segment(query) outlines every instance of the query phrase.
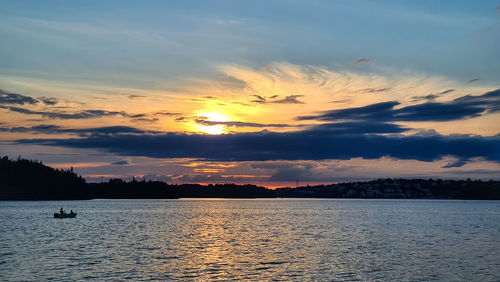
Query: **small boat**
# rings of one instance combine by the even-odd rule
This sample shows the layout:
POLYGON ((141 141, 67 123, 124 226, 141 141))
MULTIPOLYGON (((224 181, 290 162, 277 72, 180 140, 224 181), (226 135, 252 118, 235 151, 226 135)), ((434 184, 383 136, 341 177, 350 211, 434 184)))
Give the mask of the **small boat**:
POLYGON ((58 213, 54 213, 54 218, 75 218, 77 214, 78 213, 62 213, 64 214, 58 213))

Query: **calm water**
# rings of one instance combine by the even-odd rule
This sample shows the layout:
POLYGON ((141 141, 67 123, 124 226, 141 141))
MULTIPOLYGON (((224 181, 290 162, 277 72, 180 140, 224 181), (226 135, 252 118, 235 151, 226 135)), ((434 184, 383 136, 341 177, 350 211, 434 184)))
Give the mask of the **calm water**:
POLYGON ((220 279, 281 280, 449 280, 500 281, 500 201, 377 200, 319 200, 278 199, 256 200, 183 200, 103 200, 56 202, 0 202, 0 280, 78 280, 82 279, 117 280, 125 279, 140 280, 160 279, 203 280, 220 279), (79 215, 74 219, 53 219, 52 214, 62 206, 66 209, 76 209, 79 215))

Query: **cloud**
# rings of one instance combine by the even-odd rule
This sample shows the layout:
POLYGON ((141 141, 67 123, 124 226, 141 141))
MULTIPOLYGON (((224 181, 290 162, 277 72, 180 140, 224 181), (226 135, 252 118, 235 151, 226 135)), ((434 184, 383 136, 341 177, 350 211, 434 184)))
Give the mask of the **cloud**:
POLYGON ((298 100, 297 98, 302 97, 304 97, 304 95, 289 95, 291 96, 286 96, 285 98, 278 100, 271 101, 270 103, 287 104, 304 104, 304 102, 298 100))
POLYGON ((356 64, 367 63, 371 62, 371 60, 367 58, 363 58, 359 59, 352 63, 356 64))
POLYGON ((491 161, 500 162, 500 135, 488 137, 465 135, 412 135, 404 136, 391 134, 387 135, 349 133, 339 133, 331 130, 313 129, 282 133, 269 132, 210 135, 173 133, 157 134, 95 134, 82 138, 58 139, 28 139, 18 140, 17 143, 92 149, 99 149, 125 156, 141 156, 157 158, 197 158, 218 161, 254 161, 277 160, 299 160, 350 159, 354 158, 375 159, 383 157, 389 157, 399 159, 409 159, 429 162, 449 156, 464 160, 476 157, 480 157, 491 161))
POLYGON ((469 80, 465 83, 470 83, 475 82, 481 80, 479 78, 475 78, 470 80, 469 80))
POLYGON ((182 114, 180 113, 171 112, 165 111, 158 111, 160 112, 155 112, 152 114, 156 115, 171 116, 178 116, 182 114))
POLYGON ((130 163, 126 160, 120 160, 122 161, 117 161, 110 164, 112 165, 127 165, 130 163))
POLYGON ((274 127, 295 127, 295 125, 281 124, 269 124, 253 123, 249 122, 229 121, 210 121, 200 117, 201 118, 198 118, 194 119, 196 123, 207 126, 219 125, 223 125, 231 127, 253 127, 257 128, 274 127))
POLYGON ((313 170, 318 167, 318 163, 296 162, 261 162, 249 164, 251 168, 261 170, 272 170, 273 172, 268 181, 295 181, 300 179, 301 181, 316 180, 322 177, 318 173, 313 170))
POLYGON ((137 99, 144 98, 147 96, 141 95, 137 95, 133 94, 135 95, 128 95, 127 97, 130 99, 137 99))
POLYGON ((442 91, 440 94, 442 95, 450 93, 455 91, 455 89, 447 89, 449 90, 442 91))
POLYGON ((39 101, 31 97, 22 95, 21 94, 11 93, 6 91, 2 89, 0 89, 0 104, 15 104, 19 105, 30 104, 37 104, 39 101))
POLYGON ((38 111, 22 108, 10 106, 0 106, 0 107, 11 111, 28 115, 40 115, 52 119, 84 119, 99 118, 109 116, 114 116, 118 115, 126 117, 130 117, 130 115, 125 112, 121 111, 116 111, 94 110, 85 110, 73 113, 64 112, 44 111, 38 111))
POLYGON ((390 90, 391 88, 386 87, 384 88, 368 88, 361 90, 361 92, 366 93, 375 93, 384 92, 390 90))
POLYGON ((177 122, 186 122, 190 120, 190 118, 188 117, 181 116, 183 117, 179 117, 174 120, 177 122))
POLYGON ((434 100, 440 96, 436 94, 427 94, 429 95, 419 96, 413 96, 412 98, 412 102, 418 102, 416 101, 426 100, 431 101, 429 100, 434 100))
POLYGON ((260 95, 253 94, 255 95, 250 95, 252 96, 256 98, 256 99, 251 101, 251 102, 264 104, 268 103, 287 104, 304 104, 304 102, 298 100, 298 98, 303 97, 305 96, 303 95, 290 95, 278 100, 272 100, 279 97, 279 95, 273 95, 269 97, 265 97, 260 95))
POLYGON ((450 89, 446 90, 436 94, 430 94, 422 96, 413 96, 412 98, 412 102, 420 101, 422 100, 426 100, 431 101, 429 100, 434 100, 442 95, 444 95, 456 91, 453 89, 450 89))
POLYGON ((261 68, 261 71, 268 72, 272 70, 273 69, 272 66, 265 66, 261 68))
POLYGON ((311 170, 307 168, 297 167, 294 167, 290 168, 285 168, 277 170, 270 178, 270 181, 292 181, 300 179, 302 181, 311 179, 313 175, 312 171, 311 170))
POLYGON ((150 123, 154 123, 160 120, 157 118, 135 118, 130 121, 135 122, 139 122, 150 123))
POLYGON ((146 116, 146 114, 134 114, 136 115, 131 115, 128 117, 133 118, 142 118, 146 116))
POLYGON ((443 166, 442 168, 451 168, 460 167, 464 166, 467 162, 467 160, 459 159, 457 161, 449 163, 448 164, 443 166))
POLYGON ((64 128, 56 125, 44 124, 30 127, 12 127, 10 128, 0 127, 0 131, 7 132, 31 132, 48 134, 75 133, 84 136, 96 134, 121 134, 125 133, 130 134, 149 134, 160 133, 156 131, 146 131, 132 127, 124 126, 114 126, 91 128, 82 128, 78 129, 72 128, 64 128))
POLYGON ((328 123, 314 126, 311 130, 317 130, 334 132, 338 134, 354 134, 377 133, 401 133, 409 130, 409 129, 396 124, 388 123, 366 122, 364 121, 362 122, 355 122, 333 123, 328 123))
POLYGON ((449 121, 475 117, 486 114, 500 111, 500 89, 498 89, 479 96, 473 96, 469 95, 458 98, 448 102, 440 103, 431 102, 409 106, 398 109, 394 108, 401 103, 394 101, 372 104, 367 106, 328 111, 322 114, 314 116, 304 116, 296 118, 299 120, 320 120, 329 121, 348 120, 386 122, 409 121, 449 121))
POLYGON ((303 127, 304 125, 276 124, 255 123, 251 122, 233 121, 216 121, 208 120, 208 118, 203 116, 183 116, 175 119, 176 122, 184 122, 193 121, 198 124, 205 126, 209 126, 222 125, 230 127, 247 127, 260 128, 273 127, 277 128, 292 127, 303 127))
POLYGON ((265 103, 266 101, 267 100, 263 97, 259 95, 250 95, 256 98, 258 99, 252 101, 252 102, 261 103, 265 103))
POLYGON ((38 97, 38 100, 45 104, 45 105, 49 105, 50 106, 54 105, 58 103, 58 99, 53 97, 47 97, 41 96, 43 97, 38 97))

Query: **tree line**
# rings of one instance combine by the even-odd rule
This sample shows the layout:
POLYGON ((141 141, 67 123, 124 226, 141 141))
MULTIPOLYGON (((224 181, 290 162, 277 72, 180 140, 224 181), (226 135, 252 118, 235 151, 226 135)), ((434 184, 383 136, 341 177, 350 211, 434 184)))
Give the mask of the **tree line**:
POLYGON ((121 179, 111 179, 105 182, 97 183, 88 183, 80 176, 73 172, 72 167, 68 170, 51 168, 37 161, 28 160, 19 158, 15 160, 4 157, 0 159, 0 200, 70 200, 93 199, 163 199, 186 198, 274 198, 279 197, 290 198, 380 198, 431 199, 477 199, 500 200, 500 181, 461 180, 421 179, 381 179, 365 182, 349 182, 336 184, 307 186, 292 188, 287 187, 274 189, 248 184, 235 184, 231 183, 202 185, 198 184, 169 184, 161 181, 143 180, 138 181, 134 178, 130 181, 125 181, 121 179))

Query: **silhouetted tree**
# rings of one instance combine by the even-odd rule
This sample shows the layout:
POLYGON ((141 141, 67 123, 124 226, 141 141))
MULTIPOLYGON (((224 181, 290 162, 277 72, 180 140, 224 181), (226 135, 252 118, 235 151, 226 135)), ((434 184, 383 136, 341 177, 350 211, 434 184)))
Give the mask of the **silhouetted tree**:
POLYGON ((74 199, 90 199, 85 180, 70 170, 55 169, 44 165, 40 162, 22 159, 20 156, 15 160, 9 160, 7 156, 0 159, 0 199, 5 200, 51 200, 74 199))

